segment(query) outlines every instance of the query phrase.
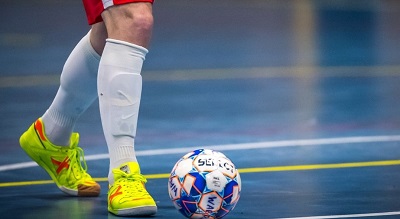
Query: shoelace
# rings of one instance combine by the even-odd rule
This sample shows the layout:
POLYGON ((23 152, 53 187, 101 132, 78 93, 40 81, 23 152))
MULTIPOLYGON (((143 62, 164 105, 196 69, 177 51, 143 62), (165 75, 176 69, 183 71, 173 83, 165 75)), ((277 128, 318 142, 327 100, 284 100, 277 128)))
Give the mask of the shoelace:
POLYGON ((143 175, 139 174, 128 174, 123 171, 122 171, 119 169, 113 169, 113 174, 118 175, 118 181, 124 184, 127 189, 126 193, 135 193, 135 195, 139 195, 137 194, 140 193, 143 195, 147 194, 146 190, 144 188, 143 183, 146 183, 147 181, 145 177, 143 175))
POLYGON ((84 158, 84 153, 82 148, 76 146, 71 149, 70 150, 69 148, 67 153, 70 160, 70 165, 67 171, 67 175, 70 176, 72 170, 75 163, 76 165, 76 162, 78 167, 77 171, 81 174, 77 175, 75 173, 75 177, 78 179, 80 179, 86 176, 87 166, 86 162, 84 158), (83 166, 82 168, 82 164, 83 162, 83 166))

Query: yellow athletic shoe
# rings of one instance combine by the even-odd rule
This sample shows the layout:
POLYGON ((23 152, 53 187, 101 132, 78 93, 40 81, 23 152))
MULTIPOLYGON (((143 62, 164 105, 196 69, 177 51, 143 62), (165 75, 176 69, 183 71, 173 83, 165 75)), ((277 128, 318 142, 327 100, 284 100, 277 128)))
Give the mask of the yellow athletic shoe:
POLYGON ((144 185, 147 181, 144 176, 140 174, 140 168, 138 162, 128 162, 117 168, 112 170, 115 181, 113 185, 110 185, 108 196, 108 211, 116 215, 121 216, 150 216, 156 214, 157 210, 156 203, 147 191, 144 185))
POLYGON ((66 147, 53 145, 46 137, 44 127, 40 118, 36 122, 32 124, 28 130, 20 136, 20 144, 23 150, 40 166, 45 169, 50 176, 60 189, 68 195, 77 196, 98 196, 100 193, 100 185, 96 183, 86 171, 87 167, 86 163, 83 157, 83 150, 78 146, 79 137, 79 133, 73 133, 70 140, 70 146, 66 147), (81 164, 81 157, 83 159, 84 169, 81 164))

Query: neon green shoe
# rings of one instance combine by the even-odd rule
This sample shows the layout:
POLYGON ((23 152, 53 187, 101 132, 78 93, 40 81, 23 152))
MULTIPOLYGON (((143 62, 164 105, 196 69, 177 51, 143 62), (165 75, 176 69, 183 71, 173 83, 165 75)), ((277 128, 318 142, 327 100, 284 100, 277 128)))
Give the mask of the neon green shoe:
POLYGON ((32 124, 28 130, 20 137, 20 144, 23 150, 40 166, 45 169, 50 176, 59 188, 68 195, 77 196, 98 196, 100 193, 100 185, 93 180, 90 175, 86 173, 87 167, 86 163, 83 157, 83 150, 78 146, 79 137, 79 133, 73 133, 70 140, 71 144, 69 147, 57 146, 52 144, 45 135, 45 130, 40 117, 36 122, 32 124), (81 162, 81 157, 82 157, 84 166, 85 168, 82 167, 81 162))
POLYGON ((140 173, 140 168, 138 162, 129 162, 122 165, 118 168, 112 171, 114 176, 115 181, 113 185, 110 185, 108 196, 108 211, 116 215, 121 216, 150 216, 156 214, 157 210, 157 207, 155 202, 148 192, 147 192, 144 184, 148 181, 140 173))

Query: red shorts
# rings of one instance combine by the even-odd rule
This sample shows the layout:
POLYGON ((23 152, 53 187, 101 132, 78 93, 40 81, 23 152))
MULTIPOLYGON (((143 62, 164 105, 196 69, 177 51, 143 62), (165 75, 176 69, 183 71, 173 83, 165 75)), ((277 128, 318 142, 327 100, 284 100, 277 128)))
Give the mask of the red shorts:
POLYGON ((113 5, 119 5, 127 3, 138 2, 149 2, 153 4, 154 0, 83 0, 83 3, 85 8, 88 21, 89 25, 102 21, 101 13, 107 8, 113 5))

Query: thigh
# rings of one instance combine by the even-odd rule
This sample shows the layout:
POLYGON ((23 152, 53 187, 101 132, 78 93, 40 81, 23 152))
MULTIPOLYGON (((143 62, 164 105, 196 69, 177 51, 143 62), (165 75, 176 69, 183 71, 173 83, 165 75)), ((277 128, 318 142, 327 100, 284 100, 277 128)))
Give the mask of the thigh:
POLYGON ((101 15, 104 10, 114 5, 120 5, 129 3, 140 2, 147 2, 152 4, 155 0, 83 0, 84 7, 86 12, 87 18, 89 24, 92 24, 103 21, 101 15))

